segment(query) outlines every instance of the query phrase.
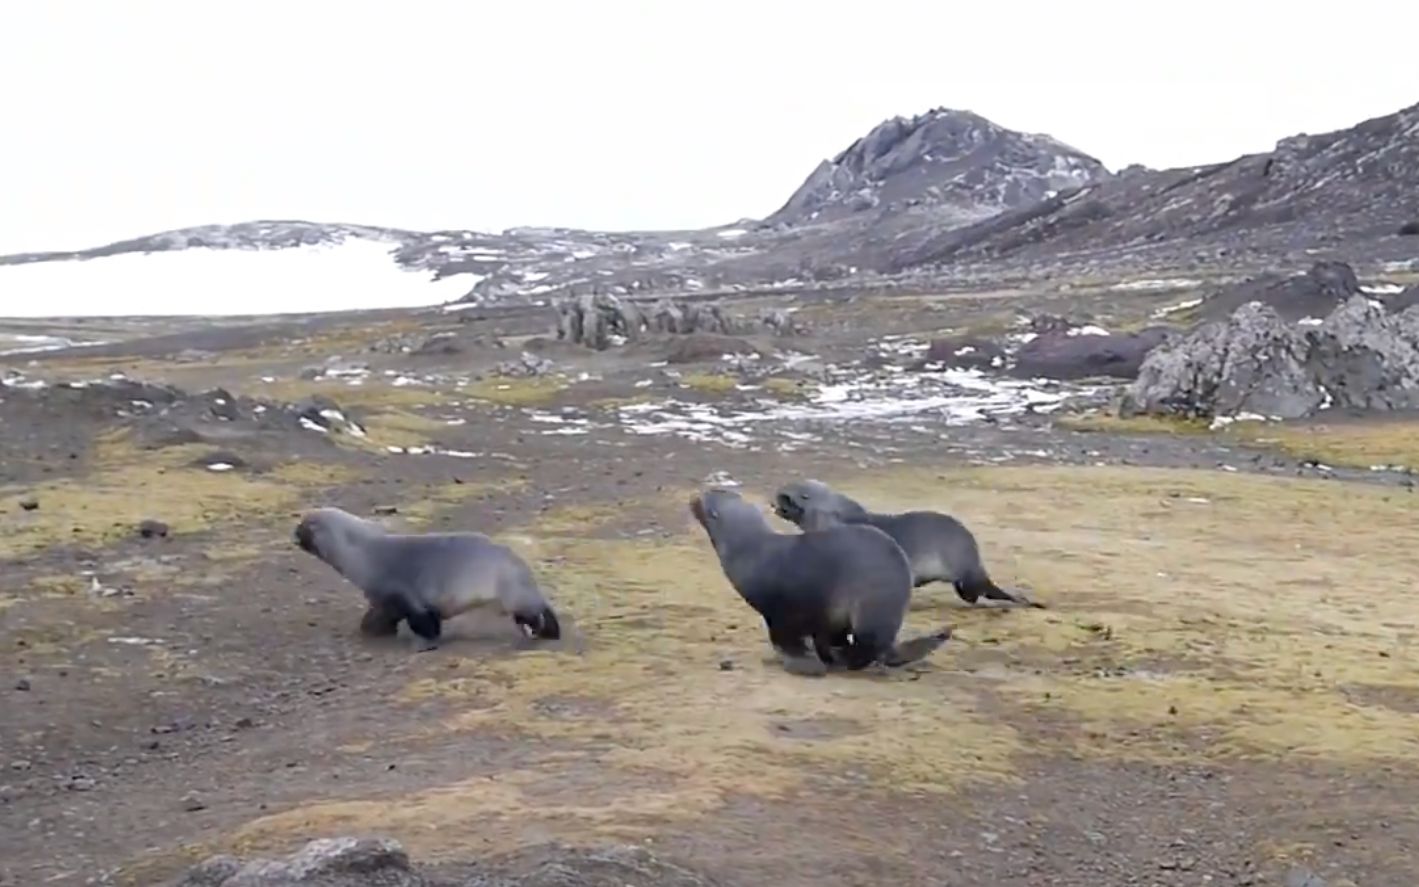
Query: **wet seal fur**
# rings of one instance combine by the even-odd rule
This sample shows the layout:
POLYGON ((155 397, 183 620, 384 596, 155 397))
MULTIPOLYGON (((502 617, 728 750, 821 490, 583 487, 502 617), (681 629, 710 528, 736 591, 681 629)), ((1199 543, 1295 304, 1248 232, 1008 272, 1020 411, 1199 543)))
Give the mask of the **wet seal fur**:
POLYGON ((475 532, 396 534, 375 522, 330 506, 305 513, 293 532, 295 545, 328 565, 363 592, 369 605, 360 623, 361 632, 369 636, 394 636, 401 621, 406 621, 416 638, 416 651, 437 648, 443 621, 477 607, 495 606, 534 638, 553 640, 561 636, 558 617, 524 561, 511 549, 475 532))
POLYGON ((745 601, 764 619, 771 643, 789 673, 820 676, 837 664, 855 672, 875 663, 894 668, 925 658, 950 638, 950 627, 897 645, 896 638, 904 620, 912 590, 910 565, 900 547, 883 531, 863 525, 837 525, 818 531, 793 534, 775 533, 763 511, 730 490, 713 489, 691 499, 688 508, 710 538, 725 577, 745 601), (816 657, 809 650, 805 639, 812 639, 816 657))
POLYGON ((894 514, 873 513, 857 502, 820 481, 810 479, 788 483, 780 488, 774 499, 774 514, 808 531, 844 524, 875 527, 889 534, 905 553, 911 565, 914 589, 937 580, 952 584, 960 599, 975 605, 982 599, 1004 601, 1023 607, 1045 608, 1019 592, 1007 590, 995 585, 984 566, 977 542, 970 530, 954 517, 935 511, 920 510, 894 514))

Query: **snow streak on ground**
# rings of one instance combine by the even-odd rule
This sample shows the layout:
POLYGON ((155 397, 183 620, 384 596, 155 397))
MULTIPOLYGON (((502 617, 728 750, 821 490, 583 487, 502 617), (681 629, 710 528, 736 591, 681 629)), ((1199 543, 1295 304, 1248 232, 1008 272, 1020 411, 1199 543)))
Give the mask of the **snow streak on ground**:
POLYGON ((427 271, 402 271, 390 254, 392 243, 353 238, 338 244, 262 250, 194 248, 146 254, 132 253, 83 261, 63 260, 0 267, 0 317, 235 315, 278 314, 430 306, 448 302, 466 294, 477 278, 461 274, 435 283, 427 271))

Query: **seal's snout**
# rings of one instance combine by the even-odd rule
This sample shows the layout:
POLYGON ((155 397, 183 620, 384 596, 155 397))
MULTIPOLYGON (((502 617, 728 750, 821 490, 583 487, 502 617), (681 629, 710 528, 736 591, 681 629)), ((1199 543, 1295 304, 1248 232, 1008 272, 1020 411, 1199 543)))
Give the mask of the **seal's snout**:
POLYGON ((773 511, 779 517, 795 523, 802 517, 802 507, 786 492, 779 492, 776 496, 773 503, 773 511))
POLYGON ((302 521, 296 527, 293 533, 293 538, 295 543, 299 548, 308 553, 315 554, 313 534, 307 521, 302 521))
POLYGON ((707 525, 702 498, 698 496, 694 496, 689 500, 688 507, 690 512, 702 527, 708 526, 707 525))

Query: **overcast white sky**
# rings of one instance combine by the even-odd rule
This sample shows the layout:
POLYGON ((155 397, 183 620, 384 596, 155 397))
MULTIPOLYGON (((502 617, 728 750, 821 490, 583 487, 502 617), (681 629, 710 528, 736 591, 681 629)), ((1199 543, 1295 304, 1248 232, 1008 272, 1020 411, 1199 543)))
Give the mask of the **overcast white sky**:
POLYGON ((1419 4, 1357 0, 1324 8, 1250 0, 1163 3, 894 0, 846 3, 775 0, 484 0, 480 2, 250 0, 234 3, 151 0, 46 0, 8 3, 0 20, 0 251, 79 248, 173 227, 265 217, 493 230, 527 223, 602 228, 700 226, 776 210, 815 165, 885 118, 941 106, 971 109, 1009 127, 1052 134, 1118 168, 1131 162, 1168 166, 1210 162, 1267 149, 1282 135, 1339 128, 1419 102, 1419 73, 1411 43, 1419 28, 1419 4))

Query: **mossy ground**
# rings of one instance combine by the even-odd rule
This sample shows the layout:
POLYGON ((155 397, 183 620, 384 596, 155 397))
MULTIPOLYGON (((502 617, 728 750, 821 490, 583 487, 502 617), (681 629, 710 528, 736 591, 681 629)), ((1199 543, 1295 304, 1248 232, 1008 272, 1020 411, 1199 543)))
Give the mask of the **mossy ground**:
POLYGON ((85 470, 82 474, 22 488, 0 489, 0 498, 14 500, 24 494, 37 498, 40 507, 29 512, 13 506, 0 511, 0 557, 21 557, 57 545, 97 548, 134 533, 139 522, 152 517, 165 521, 174 533, 192 533, 219 526, 243 524, 296 507, 304 490, 337 484, 347 475, 340 467, 307 461, 287 461, 258 476, 238 471, 214 472, 190 463, 217 448, 198 444, 175 446, 153 451, 140 449, 126 432, 105 433, 96 441, 85 470))
POLYGON ((346 831, 376 824, 430 856, 457 842, 511 846, 529 829, 568 840, 648 834, 668 821, 705 816, 735 796, 781 797, 839 780, 912 793, 949 793, 980 781, 1013 780, 1018 754, 1104 755, 1159 761, 1206 757, 1367 765, 1408 761, 1419 751, 1419 713, 1383 701, 1419 695, 1419 682, 1403 655, 1419 626, 1404 579, 1419 572, 1419 530, 1409 498, 1386 490, 1198 471, 1113 468, 995 468, 958 471, 901 470, 843 479, 840 488, 884 510, 931 507, 953 512, 974 527, 998 582, 1028 587, 1050 610, 963 609, 947 587, 920 589, 905 634, 954 622, 958 635, 925 664, 902 672, 803 678, 786 674, 772 659, 760 621, 729 588, 701 531, 668 494, 640 510, 655 514, 667 538, 600 538, 609 511, 583 507, 558 510, 505 539, 529 559, 584 642, 579 652, 534 648, 509 658, 452 658, 446 671, 410 682, 402 698, 412 711, 436 702, 446 713, 425 737, 499 735, 547 753, 498 773, 399 797, 342 800, 303 806, 252 822, 237 837, 255 845, 281 834, 346 831))

